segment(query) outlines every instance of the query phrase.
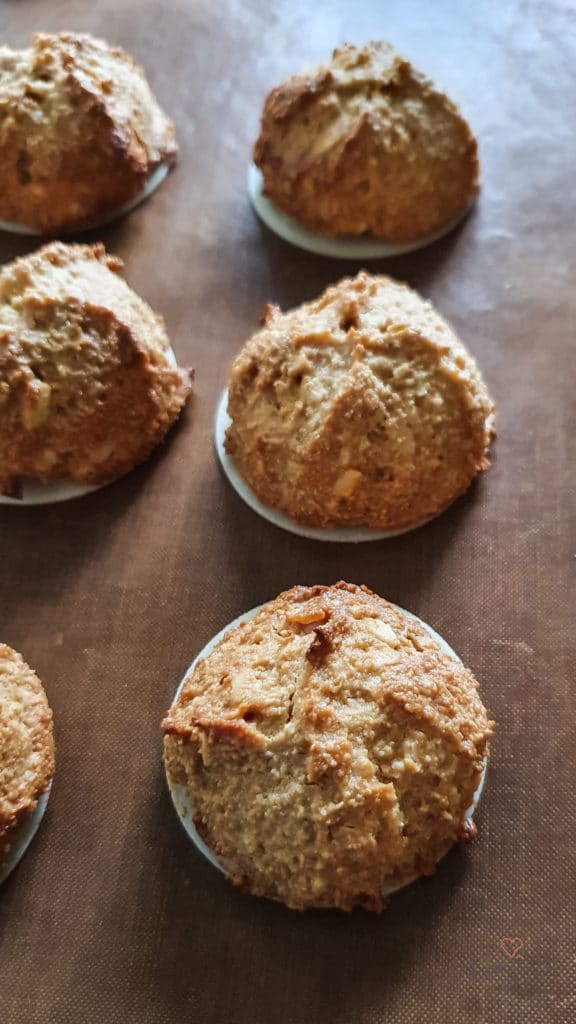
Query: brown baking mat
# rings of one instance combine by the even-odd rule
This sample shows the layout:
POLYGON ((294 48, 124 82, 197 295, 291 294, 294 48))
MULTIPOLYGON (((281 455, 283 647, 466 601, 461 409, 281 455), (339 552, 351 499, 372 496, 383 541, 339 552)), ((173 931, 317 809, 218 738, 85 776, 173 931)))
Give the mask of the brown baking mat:
MULTIPOLYGON (((181 149, 180 167, 142 209, 101 233, 106 244, 125 259, 127 280, 165 315, 179 360, 197 367, 196 399, 161 453, 125 480, 76 502, 46 508, 0 509, 0 637, 23 653, 43 679, 56 716, 57 774, 44 823, 25 859, 0 891, 0 1024, 350 1024, 568 1024, 576 1019, 574 956, 575 754, 573 700, 574 628, 574 329, 576 324, 574 199, 576 15, 565 2, 319 2, 100 0, 96 3, 5 0, 0 5, 1 40, 22 45, 35 28, 90 30, 124 46, 143 62, 160 99, 176 120, 181 149), (231 358, 253 327, 265 300, 286 307, 311 297, 356 265, 330 261, 291 248, 260 227, 246 200, 245 169, 266 89, 303 63, 324 57, 336 42, 377 36, 389 37, 458 99, 479 136, 484 181, 480 201, 468 223, 429 250, 375 266, 407 280, 435 302, 476 354, 500 409, 494 467, 462 501, 426 528, 391 541, 361 546, 322 545, 289 535, 258 519, 229 488, 212 455, 212 416, 231 358), (497 728, 475 844, 443 861, 436 877, 397 894, 385 915, 295 912, 235 893, 191 847, 168 801, 161 768, 159 722, 186 667, 208 638, 234 617, 296 582, 329 582, 342 578, 364 583, 433 624, 475 671, 497 728)), ((33 248, 27 239, 0 236, 2 261, 33 248)))

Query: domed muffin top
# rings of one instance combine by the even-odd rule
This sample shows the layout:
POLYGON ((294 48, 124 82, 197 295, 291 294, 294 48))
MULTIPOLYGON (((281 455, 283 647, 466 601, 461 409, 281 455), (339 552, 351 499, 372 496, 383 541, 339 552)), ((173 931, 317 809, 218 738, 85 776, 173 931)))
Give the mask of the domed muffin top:
POLYGON ((52 730, 52 716, 44 690, 39 680, 19 654, 6 645, 0 644, 0 865, 7 850, 10 834, 23 817, 35 809, 38 796, 46 790, 54 769, 54 746, 52 730))
POLYGON ((269 306, 263 328, 247 342, 231 368, 228 409, 232 422, 226 434, 226 449, 259 499, 303 524, 318 527, 360 525, 386 529, 407 528, 442 510, 467 488, 475 474, 488 466, 487 451, 493 429, 493 406, 476 363, 448 325, 417 293, 387 277, 362 273, 328 288, 321 297, 284 314, 269 306))
POLYGON ((45 481, 66 477, 83 483, 100 483, 122 474, 146 457, 176 419, 191 390, 191 372, 178 369, 162 319, 118 276, 123 261, 106 253, 102 245, 68 245, 53 242, 34 253, 16 260, 0 270, 0 491, 18 496, 19 478, 28 476, 45 481))
POLYGON ((231 630, 193 670, 164 723, 167 767, 173 781, 188 787, 198 829, 236 884, 296 906, 382 907, 382 886, 402 883, 421 873, 432 873, 438 859, 454 841, 468 839, 472 830, 466 818, 485 763, 490 726, 472 674, 446 653, 418 622, 363 587, 341 583, 334 586, 294 587, 260 609, 249 621, 231 630))
POLYGON ((385 42, 373 42, 362 48, 345 45, 336 50, 330 63, 292 77, 269 94, 264 106, 260 134, 254 149, 254 160, 264 176, 264 192, 279 208, 310 229, 328 235, 358 235, 367 232, 389 242, 408 242, 439 230, 459 216, 470 204, 478 188, 477 145, 469 127, 452 102, 385 42))
POLYGON ((163 161, 173 162, 177 151, 173 125, 158 104, 139 65, 121 49, 82 33, 35 34, 32 47, 21 51, 0 46, 0 217, 48 234, 82 229, 110 216, 142 191, 152 171, 163 161))

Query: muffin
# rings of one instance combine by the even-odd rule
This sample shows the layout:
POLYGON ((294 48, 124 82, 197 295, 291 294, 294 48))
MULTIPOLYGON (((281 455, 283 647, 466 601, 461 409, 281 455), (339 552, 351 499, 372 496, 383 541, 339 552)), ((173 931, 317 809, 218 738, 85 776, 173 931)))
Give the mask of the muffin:
POLYGON ((262 173, 264 194, 280 209, 308 229, 328 236, 369 234, 391 243, 407 243, 446 228, 468 208, 478 189, 477 141, 455 105, 385 42, 373 42, 362 48, 346 45, 335 50, 330 64, 292 77, 269 94, 264 105, 260 133, 252 157, 262 173))
POLYGON ((30 255, 16 260, 0 270, 0 493, 18 497, 23 476, 46 482, 65 478, 83 484, 101 484, 125 473, 149 455, 177 418, 191 391, 191 372, 177 368, 163 321, 118 276, 123 261, 106 253, 103 246, 53 243, 30 255))
POLYGON ((440 512, 468 487, 475 475, 489 465, 487 454, 493 430, 493 405, 476 364, 447 323, 417 293, 387 277, 362 273, 328 288, 321 297, 283 315, 275 306, 266 309, 264 326, 245 345, 233 364, 228 393, 230 422, 224 447, 259 500, 303 525, 315 527, 364 526, 382 529, 407 529, 440 512))
POLYGON ((62 33, 34 35, 32 48, 21 50, 0 46, 0 217, 46 234, 75 231, 108 219, 142 192, 152 172, 161 164, 174 162, 177 151, 174 128, 153 95, 141 68, 122 50, 85 34, 62 33))
POLYGON ((295 587, 259 609, 253 618, 228 632, 207 657, 196 664, 164 722, 166 772, 172 786, 185 786, 193 809, 195 826, 234 884, 255 895, 279 900, 293 908, 323 907, 383 909, 385 892, 434 871, 437 862, 455 842, 469 841, 476 831, 467 814, 482 776, 491 728, 471 673, 446 653, 419 623, 366 588, 341 582, 333 586, 295 587))
POLYGON ((19 654, 6 645, 0 644, 0 871, 10 847, 11 835, 20 822, 34 811, 39 796, 47 790, 54 770, 54 747, 52 727, 52 716, 43 687, 36 675, 19 654))

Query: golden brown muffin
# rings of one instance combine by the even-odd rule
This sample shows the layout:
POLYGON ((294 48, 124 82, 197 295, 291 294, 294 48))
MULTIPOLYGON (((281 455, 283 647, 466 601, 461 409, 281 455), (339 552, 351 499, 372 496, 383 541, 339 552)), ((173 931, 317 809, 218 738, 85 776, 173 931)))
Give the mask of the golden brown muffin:
POLYGON ((472 674, 444 652, 420 624, 365 588, 340 582, 334 586, 295 587, 261 608, 251 620, 231 630, 193 670, 164 722, 166 770, 172 785, 187 787, 197 829, 234 883, 254 894, 280 900, 292 908, 323 907, 383 909, 383 892, 430 873, 453 843, 473 838, 476 830, 466 815, 483 772, 491 729, 472 674))
POLYGON ((387 277, 362 273, 328 288, 320 298, 284 314, 269 306, 264 327, 246 343, 232 367, 227 408, 232 421, 224 445, 259 500, 306 526, 327 527, 360 525, 383 529, 409 528, 440 512, 468 487, 475 475, 488 467, 487 451, 493 431, 493 406, 476 364, 447 323, 417 293, 387 277))
POLYGON ((43 687, 36 675, 19 654, 6 645, 0 644, 0 867, 9 847, 9 838, 14 828, 35 809, 39 796, 46 791, 54 770, 54 747, 52 727, 52 716, 43 687))
POLYGON ((34 35, 32 48, 19 51, 0 46, 0 217, 48 234, 81 229, 105 220, 141 192, 152 172, 163 162, 174 162, 177 151, 173 126, 156 101, 140 67, 125 52, 89 35, 65 33, 34 35))
POLYGON ((393 243, 409 242, 444 228, 467 209, 478 189, 477 141, 454 104, 385 42, 373 42, 362 48, 346 45, 334 51, 330 64, 292 77, 270 93, 264 105, 260 135, 252 154, 263 175, 265 195, 282 210, 307 228, 328 235, 358 235, 366 233, 393 243))
POLYGON ((163 320, 118 277, 123 261, 107 254, 101 244, 87 246, 52 243, 31 255, 16 260, 0 271, 0 492, 17 496, 21 477, 32 477, 45 482, 64 478, 87 484, 99 484, 124 474, 146 458, 176 420, 190 393, 192 374, 177 368, 163 320))

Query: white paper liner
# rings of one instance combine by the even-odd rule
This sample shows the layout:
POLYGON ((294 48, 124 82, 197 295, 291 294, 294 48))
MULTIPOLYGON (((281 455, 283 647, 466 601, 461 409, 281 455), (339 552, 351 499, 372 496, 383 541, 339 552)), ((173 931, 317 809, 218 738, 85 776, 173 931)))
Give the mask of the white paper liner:
MULTIPOLYGON (((22 479, 22 496, 18 498, 13 498, 0 494, 0 504, 17 506, 41 505, 58 503, 77 498, 101 489, 114 482, 113 480, 99 485, 86 485, 64 480, 60 481, 54 481, 44 484, 34 479, 22 479)), ((175 355, 171 347, 165 353, 170 365, 176 369, 177 363, 175 355)))
POLYGON ((45 812, 49 797, 51 785, 48 790, 38 798, 37 806, 32 814, 26 817, 8 837, 10 848, 7 858, 0 867, 0 885, 5 881, 12 871, 23 857, 37 832, 45 812))
POLYGON ((267 227, 284 240, 300 248, 313 253, 334 258, 360 260, 377 259, 393 257, 408 253, 427 246, 448 234, 470 211, 473 202, 457 216, 436 231, 409 242, 393 243, 382 241, 369 236, 356 236, 332 238, 306 229, 298 224, 295 220, 279 210, 264 194, 262 173, 254 164, 250 164, 248 172, 248 192, 255 211, 267 227))
POLYGON ((412 531, 430 522, 435 516, 427 517, 410 526, 394 530, 381 530, 364 527, 321 528, 298 525, 289 516, 261 503, 240 473, 231 457, 225 450, 224 445, 225 433, 231 422, 227 412, 227 391, 223 391, 216 410, 214 433, 217 455, 224 472, 234 489, 250 508, 272 524, 299 536, 327 542, 344 543, 358 543, 393 538, 412 531))
MULTIPOLYGON (((219 872, 226 874, 225 870, 219 862, 213 852, 201 838, 195 826, 193 818, 193 807, 186 787, 173 784, 166 772, 167 783, 175 810, 187 834, 200 852, 219 872)), ((250 620, 264 605, 260 605, 239 616, 217 633, 204 647, 194 659, 179 684, 173 699, 173 705, 177 700, 186 681, 199 661, 207 657, 223 637, 230 631, 241 624, 250 620)), ((419 623, 437 643, 441 650, 462 664, 461 659, 446 641, 430 626, 414 614, 394 604, 397 610, 419 623)), ((486 761, 479 784, 474 794, 472 803, 465 816, 467 820, 471 821, 484 787, 487 767, 486 761)), ((383 886, 382 893, 387 896, 410 884, 420 876, 416 875, 413 879, 400 883, 395 882, 383 886)))
POLYGON ((83 496, 108 485, 84 485, 66 481, 56 481, 44 484, 32 479, 23 479, 22 484, 22 498, 13 498, 0 494, 0 505, 24 506, 53 504, 59 503, 83 496))
MULTIPOLYGON (((103 227, 129 213, 143 202, 156 190, 166 177, 171 167, 171 163, 161 163, 150 176, 143 190, 125 204, 103 219, 93 223, 79 230, 72 230, 64 234, 77 234, 103 227)), ((13 222, 0 219, 0 231, 27 236, 42 237, 43 233, 35 229, 13 222)))

